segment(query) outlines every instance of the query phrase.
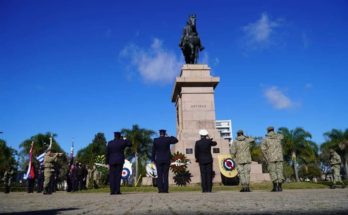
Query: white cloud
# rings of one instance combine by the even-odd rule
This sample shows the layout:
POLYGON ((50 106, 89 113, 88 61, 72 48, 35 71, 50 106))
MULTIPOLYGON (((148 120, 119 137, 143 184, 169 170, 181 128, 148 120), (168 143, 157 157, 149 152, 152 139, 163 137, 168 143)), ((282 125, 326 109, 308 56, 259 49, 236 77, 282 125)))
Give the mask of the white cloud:
POLYGON ((260 19, 253 23, 250 23, 242 28, 246 34, 246 37, 248 45, 253 46, 263 45, 267 45, 270 41, 271 36, 274 32, 275 28, 280 26, 280 23, 276 21, 272 21, 268 16, 266 13, 262 13, 260 19))
POLYGON ((134 44, 130 44, 121 51, 120 56, 129 59, 131 64, 136 67, 141 76, 145 82, 156 83, 154 82, 163 83, 170 83, 177 75, 180 71, 180 66, 182 63, 178 60, 176 55, 172 52, 163 48, 162 42, 159 38, 154 38, 149 48, 145 49, 134 44))
POLYGON ((286 109, 291 108, 294 104, 292 100, 288 97, 280 90, 275 86, 272 86, 264 91, 264 95, 269 103, 275 108, 278 109, 286 109))

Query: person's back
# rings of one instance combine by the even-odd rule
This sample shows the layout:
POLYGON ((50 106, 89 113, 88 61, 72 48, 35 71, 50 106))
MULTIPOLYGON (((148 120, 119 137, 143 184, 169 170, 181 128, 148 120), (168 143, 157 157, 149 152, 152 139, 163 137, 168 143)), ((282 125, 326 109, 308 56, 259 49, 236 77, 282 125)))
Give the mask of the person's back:
POLYGON ((213 161, 211 150, 211 147, 216 145, 218 144, 214 141, 205 137, 204 137, 197 141, 196 140, 195 150, 195 154, 196 158, 200 164, 210 163, 214 162, 213 161))
POLYGON ((170 162, 171 151, 170 150, 170 145, 178 142, 177 138, 173 137, 174 136, 168 137, 162 136, 158 138, 156 138, 154 139, 153 150, 153 160, 159 163, 164 162, 170 162))
POLYGON ((262 141, 261 146, 262 151, 264 154, 268 162, 283 161, 283 152, 281 143, 281 139, 284 137, 280 134, 276 134, 275 132, 269 132, 266 136, 264 140, 262 141))
POLYGON ((127 140, 119 139, 115 139, 113 140, 108 142, 107 148, 106 161, 109 165, 118 164, 124 163, 124 158, 125 160, 124 153, 125 148, 131 145, 129 141, 127 140))

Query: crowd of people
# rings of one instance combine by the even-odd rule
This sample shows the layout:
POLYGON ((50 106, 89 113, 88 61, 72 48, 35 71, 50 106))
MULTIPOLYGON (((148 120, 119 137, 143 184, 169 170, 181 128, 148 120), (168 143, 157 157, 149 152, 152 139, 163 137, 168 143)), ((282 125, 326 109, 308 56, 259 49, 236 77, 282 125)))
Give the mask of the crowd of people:
MULTIPOLYGON (((273 127, 269 127, 265 136, 261 143, 261 150, 267 163, 268 169, 273 186, 272 192, 280 192, 283 190, 282 185, 285 180, 283 173, 283 153, 281 141, 283 137, 280 133, 275 133, 273 127)), ((27 192, 32 194, 36 188, 37 193, 51 194, 57 190, 57 183, 60 171, 56 164, 59 157, 63 155, 62 153, 52 153, 50 147, 46 152, 43 162, 37 169, 32 165, 35 177, 27 178, 27 192)), ((132 146, 130 141, 122 137, 120 132, 114 132, 114 139, 108 142, 106 150, 106 163, 109 167, 109 173, 110 195, 121 195, 120 184, 125 157, 124 152, 126 148, 132 146)), ((170 145, 178 142, 177 138, 173 136, 167 136, 166 130, 162 129, 159 132, 160 136, 154 139, 151 160, 156 165, 157 171, 157 187, 159 193, 168 193, 169 189, 168 179, 169 173, 171 152, 170 145)), ((233 142, 230 150, 232 159, 237 163, 237 168, 242 188, 240 192, 250 192, 250 182, 251 160, 250 145, 255 139, 245 136, 243 130, 238 130, 236 139, 233 142)), ((196 160, 199 164, 201 175, 201 182, 202 192, 212 192, 212 185, 213 161, 211 147, 217 145, 217 142, 210 138, 206 129, 199 130, 200 139, 196 141, 194 153, 196 160)), ((80 163, 71 159, 67 169, 66 178, 66 192, 72 192, 87 189, 86 182, 87 184, 88 171, 86 165, 80 163)), ((330 162, 333 173, 333 184, 332 188, 336 188, 337 184, 341 184, 344 187, 340 174, 341 157, 332 149, 330 149, 330 162)), ((9 168, 5 173, 3 179, 5 187, 5 193, 9 193, 11 185, 13 173, 13 169, 9 168)))

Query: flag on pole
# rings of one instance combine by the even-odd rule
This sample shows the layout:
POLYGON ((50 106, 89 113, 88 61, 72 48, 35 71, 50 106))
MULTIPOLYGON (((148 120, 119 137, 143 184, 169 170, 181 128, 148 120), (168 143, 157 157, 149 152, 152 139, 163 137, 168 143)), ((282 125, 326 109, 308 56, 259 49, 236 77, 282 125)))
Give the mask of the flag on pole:
POLYGON ((44 158, 46 153, 45 152, 36 157, 36 158, 39 162, 41 166, 43 164, 44 158))
POLYGON ((73 159, 74 155, 74 141, 72 141, 72 144, 70 152, 70 158, 73 159))
POLYGON ((31 179, 35 178, 35 173, 32 162, 32 154, 34 142, 33 140, 31 146, 29 153, 29 163, 27 172, 25 176, 24 175, 24 179, 31 179))

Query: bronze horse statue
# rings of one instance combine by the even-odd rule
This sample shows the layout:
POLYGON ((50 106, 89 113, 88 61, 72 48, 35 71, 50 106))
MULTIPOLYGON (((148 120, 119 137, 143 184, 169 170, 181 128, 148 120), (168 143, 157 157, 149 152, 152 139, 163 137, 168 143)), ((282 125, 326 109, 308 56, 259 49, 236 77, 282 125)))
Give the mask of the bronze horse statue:
POLYGON ((197 64, 199 53, 200 50, 201 52, 204 48, 202 45, 196 29, 196 17, 195 15, 191 15, 188 20, 183 32, 179 46, 182 50, 183 54, 184 55, 186 64, 197 64))

